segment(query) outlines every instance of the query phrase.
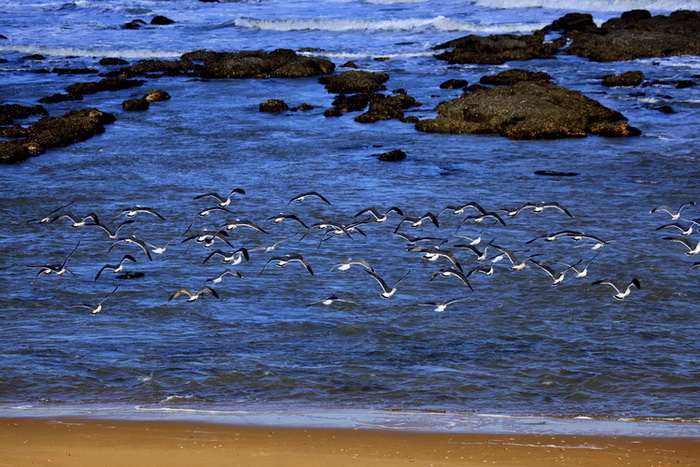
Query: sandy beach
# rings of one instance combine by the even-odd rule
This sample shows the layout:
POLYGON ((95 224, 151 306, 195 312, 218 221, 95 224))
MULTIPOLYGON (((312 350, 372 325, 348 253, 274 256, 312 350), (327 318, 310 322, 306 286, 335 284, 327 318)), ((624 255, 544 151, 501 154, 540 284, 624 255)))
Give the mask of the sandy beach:
POLYGON ((228 465, 336 465, 474 465, 488 463, 503 465, 700 465, 700 438, 660 438, 604 436, 560 435, 463 434, 407 432, 386 430, 368 430, 239 426, 192 422, 158 421, 114 421, 110 420, 8 418, 0 420, 0 466, 37 465, 79 466, 84 465, 120 466, 125 465, 205 465, 209 466, 228 465))

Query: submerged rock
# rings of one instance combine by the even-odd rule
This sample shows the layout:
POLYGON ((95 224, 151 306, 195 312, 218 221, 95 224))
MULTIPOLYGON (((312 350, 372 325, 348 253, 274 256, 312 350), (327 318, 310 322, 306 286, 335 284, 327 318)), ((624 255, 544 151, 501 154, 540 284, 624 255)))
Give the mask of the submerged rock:
POLYGON ((205 78, 219 79, 240 78, 295 78, 321 75, 331 73, 335 68, 335 64, 329 60, 299 55, 288 49, 276 49, 269 53, 260 51, 226 52, 222 53, 218 52, 199 51, 183 55, 182 58, 188 60, 200 60, 204 62, 201 71, 201 76, 205 78))
POLYGON ((452 49, 435 56, 441 60, 445 60, 453 64, 475 63, 480 64, 500 64, 514 60, 524 60, 552 58, 559 44, 549 43, 544 43, 544 32, 528 35, 503 34, 486 36, 471 35, 456 39, 437 45, 435 49, 452 49))
POLYGON ((548 139, 585 136, 591 134, 606 136, 628 136, 641 134, 639 130, 627 124, 623 115, 602 105, 579 92, 551 84, 526 81, 509 86, 479 89, 453 100, 439 104, 437 118, 422 120, 415 125, 419 131, 442 133, 473 133, 480 134, 495 133, 514 139, 548 139))
POLYGON ((323 77, 319 79, 319 83, 324 84, 329 93, 340 94, 371 93, 386 90, 386 87, 382 84, 389 79, 389 75, 385 73, 378 73, 359 70, 350 70, 336 75, 323 77))
POLYGON ((495 85, 511 85, 521 81, 531 81, 543 83, 547 83, 551 81, 552 77, 547 72, 534 72, 522 69, 509 69, 501 72, 496 75, 490 75, 482 77, 479 82, 482 84, 495 85))
POLYGON ((259 104, 259 112, 280 112, 289 110, 289 106, 284 100, 278 99, 269 99, 259 104))
POLYGON ((11 124, 18 119, 25 119, 33 115, 48 115, 47 111, 43 106, 37 105, 30 107, 24 106, 17 104, 2 104, 0 107, 0 125, 6 125, 11 124))
POLYGON ((399 149, 379 154, 373 154, 374 157, 378 157, 380 161, 386 161, 390 162, 404 160, 407 156, 405 152, 399 149))
POLYGON ((34 125, 24 129, 20 132, 24 139, 0 141, 0 163, 18 163, 32 156, 40 154, 51 148, 63 147, 86 140, 96 134, 104 132, 104 125, 115 121, 115 117, 111 114, 94 108, 89 108, 68 112, 60 117, 43 117, 34 125))
POLYGON ((133 99, 126 100, 122 102, 122 108, 127 111, 142 111, 146 110, 151 106, 148 100, 144 98, 135 98, 133 99))
POLYGON ((623 86, 637 86, 641 84, 644 78, 644 74, 640 71, 630 71, 617 75, 609 75, 604 77, 601 84, 604 86, 612 87, 623 86))
POLYGON ((92 94, 104 91, 114 91, 126 89, 142 85, 146 82, 142 80, 132 80, 116 77, 108 77, 96 82, 88 82, 76 83, 68 86, 64 89, 70 94, 78 94, 82 95, 87 94, 92 94))

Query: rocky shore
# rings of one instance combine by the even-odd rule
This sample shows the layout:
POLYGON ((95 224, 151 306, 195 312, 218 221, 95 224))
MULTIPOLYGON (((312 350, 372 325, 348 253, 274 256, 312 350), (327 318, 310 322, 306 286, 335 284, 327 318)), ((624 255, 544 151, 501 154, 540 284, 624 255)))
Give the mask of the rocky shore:
MULTIPOLYGON (((180 76, 191 80, 297 78, 319 77, 319 84, 335 96, 331 107, 322 112, 328 117, 341 117, 348 112, 363 112, 354 118, 359 124, 394 119, 414 125, 422 132, 497 134, 513 139, 542 139, 580 137, 590 134, 604 136, 634 136, 642 133, 621 114, 576 91, 552 84, 552 78, 546 73, 517 69, 482 78, 479 84, 468 85, 464 82, 443 83, 441 87, 464 90, 460 97, 441 103, 436 109, 436 117, 422 120, 404 115, 405 110, 422 105, 404 89, 386 90, 389 74, 352 69, 350 62, 342 67, 349 69, 336 74, 336 63, 286 49, 268 51, 217 52, 200 50, 187 53, 176 60, 146 60, 131 65, 120 59, 102 59, 99 64, 103 68, 46 70, 59 74, 100 75, 99 80, 77 82, 64 88, 64 92, 38 98, 43 105, 82 100, 84 95, 127 90, 165 76, 180 76)), ((623 61, 640 58, 700 55, 700 12, 682 11, 655 16, 644 10, 632 10, 597 26, 590 15, 575 13, 565 15, 539 31, 526 35, 503 34, 484 36, 469 35, 437 45, 435 58, 454 64, 500 64, 516 60, 551 59, 559 55, 574 55, 596 62, 623 61)), ((17 163, 50 149, 80 142, 106 130, 104 125, 120 117, 94 108, 77 109, 57 117, 49 116, 49 110, 41 105, 25 107, 10 103, 0 103, 0 162, 17 163), (42 116, 36 123, 22 126, 16 122, 42 116)), ((605 76, 600 87, 644 85, 644 76, 639 72, 628 72, 619 76, 605 76)), ((141 98, 124 100, 123 111, 148 111, 151 102, 165 99, 150 93, 141 98)), ((262 112, 281 112, 313 109, 306 104, 291 108, 283 101, 272 98, 259 106, 262 112)), ((674 83, 677 87, 694 86, 694 80, 674 83)))

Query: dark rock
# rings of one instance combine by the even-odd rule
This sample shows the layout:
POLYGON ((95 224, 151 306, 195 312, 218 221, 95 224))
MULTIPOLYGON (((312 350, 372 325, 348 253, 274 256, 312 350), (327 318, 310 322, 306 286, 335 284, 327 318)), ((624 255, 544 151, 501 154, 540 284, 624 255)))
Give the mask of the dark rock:
POLYGON ((487 87, 481 84, 476 83, 463 88, 464 93, 465 92, 472 92, 483 89, 486 89, 487 87))
POLYGON ((135 99, 130 99, 122 102, 122 108, 127 111, 143 111, 148 109, 150 105, 149 101, 144 98, 133 98, 135 99))
POLYGON ((11 124, 18 119, 25 119, 33 115, 48 115, 47 111, 43 106, 37 105, 30 107, 24 106, 17 104, 2 104, 0 107, 0 125, 7 125, 11 124))
POLYGON ((450 79, 446 81, 445 81, 438 86, 442 89, 460 89, 465 87, 468 86, 468 82, 466 80, 462 79, 450 79))
POLYGON ((22 138, 26 137, 28 133, 27 129, 19 125, 11 125, 13 126, 0 127, 0 137, 4 138, 13 139, 22 138))
POLYGON ((289 106, 284 100, 278 99, 269 99, 259 104, 259 112, 280 112, 289 110, 289 106))
POLYGON ((328 92, 337 94, 368 93, 374 93, 387 88, 382 84, 390 78, 386 73, 379 73, 357 70, 351 70, 332 76, 326 76, 319 79, 319 83, 324 84, 328 92))
POLYGON ((678 80, 674 82, 674 86, 678 89, 684 89, 692 87, 695 85, 694 81, 690 80, 678 80))
POLYGON ((175 21, 171 19, 161 15, 156 15, 151 19, 150 24, 153 25, 169 25, 175 23, 175 21))
POLYGON ((379 154, 373 154, 374 157, 378 157, 380 161, 386 161, 390 162, 404 160, 407 156, 405 152, 401 150, 398 149, 379 154))
POLYGON ((115 121, 114 115, 92 108, 68 112, 60 117, 43 117, 34 125, 24 130, 26 137, 18 140, 0 141, 0 162, 7 163, 19 163, 29 157, 40 154, 50 148, 63 147, 86 140, 96 134, 104 132, 104 125, 115 121))
POLYGON ((641 84, 644 78, 644 74, 640 71, 630 71, 617 75, 609 75, 604 77, 601 85, 611 87, 622 86, 637 86, 641 84))
POLYGON ((552 58, 557 45, 544 42, 544 33, 529 35, 515 35, 511 34, 484 36, 471 35, 446 42, 437 46, 436 49, 453 49, 439 54, 435 57, 453 64, 473 63, 482 64, 501 64, 507 61, 552 58))
POLYGON ((355 62, 353 61, 349 61, 344 64, 340 66, 343 68, 351 68, 355 69, 359 68, 355 62))
POLYGON ((673 108, 671 106, 667 105, 664 105, 660 106, 653 106, 649 107, 650 109, 659 111, 659 112, 667 114, 670 114, 675 112, 673 108))
POLYGON ((416 128, 421 131, 441 133, 497 133, 512 139, 549 139, 571 137, 580 137, 592 134, 607 136, 624 136, 641 134, 639 130, 628 125, 623 115, 602 105, 579 92, 550 84, 525 81, 510 86, 480 89, 450 101, 438 104, 438 118, 422 120, 416 124, 416 128))
POLYGON ((162 90, 150 90, 143 98, 150 102, 163 101, 171 99, 171 95, 167 92, 162 90))
POLYGON ((404 114, 403 110, 412 107, 420 105, 414 98, 406 94, 402 94, 387 96, 380 94, 374 94, 370 100, 369 109, 364 113, 355 117, 355 121, 359 123, 373 123, 381 120, 396 119, 400 120, 404 118, 404 114))
POLYGON ((552 77, 547 72, 536 72, 520 69, 509 69, 501 72, 496 75, 491 75, 482 77, 479 82, 482 84, 495 85, 511 85, 523 81, 531 81, 543 83, 547 83, 551 81, 552 77))
POLYGON ((641 10, 624 13, 620 18, 613 18, 604 23, 598 31, 578 33, 572 36, 573 41, 564 51, 598 62, 621 61, 647 57, 661 57, 691 55, 700 55, 700 12, 679 10, 667 16, 652 16, 649 12, 641 10))
POLYGON ((75 83, 65 88, 68 93, 75 94, 92 94, 103 91, 114 91, 126 89, 141 85, 146 81, 138 80, 131 80, 115 77, 108 77, 96 82, 75 83))
POLYGON ((21 58, 31 60, 36 60, 40 61, 41 60, 45 60, 46 57, 40 54, 31 54, 33 55, 28 55, 21 58))
POLYGON ((372 59, 375 61, 389 61, 392 59, 389 57, 376 57, 372 59))
POLYGON ((54 68, 50 71, 59 75, 74 74, 95 74, 99 72, 97 69, 87 68, 54 68))
POLYGON ((339 94, 333 101, 334 108, 341 112, 363 111, 369 104, 375 94, 369 93, 362 93, 358 94, 353 94, 349 95, 343 94, 339 94))
POLYGON ((307 111, 312 110, 315 108, 314 107, 306 103, 301 103, 300 105, 289 109, 292 111, 307 111))
POLYGON ((114 65, 121 66, 126 65, 129 63, 127 61, 119 58, 113 57, 107 57, 100 59, 99 64, 105 66, 116 66, 114 65))
POLYGON ((269 53, 258 51, 251 51, 219 53, 204 51, 199 51, 183 55, 182 59, 199 60, 204 62, 201 72, 201 77, 217 79, 221 78, 225 79, 236 78, 293 78, 313 76, 331 73, 335 67, 333 62, 323 59, 297 55, 294 51, 286 49, 277 49, 269 53))
POLYGON ((598 27, 594 22, 591 14, 573 13, 569 13, 549 24, 542 30, 546 32, 560 31, 568 35, 573 32, 598 32, 598 27))
POLYGON ((331 109, 326 109, 324 112, 324 116, 327 117, 339 117, 343 115, 343 113, 337 109, 335 108, 329 108, 331 109))
POLYGON ((70 101, 82 100, 83 98, 82 94, 68 93, 56 93, 52 95, 40 98, 38 102, 48 104, 52 103, 56 103, 70 101))
POLYGON ((154 74, 158 74, 172 76, 185 75, 199 71, 203 67, 188 60, 180 59, 182 60, 145 60, 135 64, 126 66, 118 70, 115 74, 131 77, 136 76, 154 74))
POLYGON ((123 24, 122 27, 124 29, 138 29, 147 24, 144 20, 137 19, 123 24))
POLYGON ((538 170, 533 173, 536 175, 546 176, 563 177, 561 176, 569 177, 578 176, 579 174, 580 173, 572 172, 564 172, 548 170, 538 170))

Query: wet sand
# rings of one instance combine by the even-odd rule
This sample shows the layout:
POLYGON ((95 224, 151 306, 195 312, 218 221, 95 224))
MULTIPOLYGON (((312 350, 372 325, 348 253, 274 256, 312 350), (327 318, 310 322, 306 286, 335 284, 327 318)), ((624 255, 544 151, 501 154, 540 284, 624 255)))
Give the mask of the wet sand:
POLYGON ((73 419, 0 418, 0 465, 109 466, 140 465, 158 466, 223 465, 288 466, 329 465, 337 466, 446 465, 482 465, 486 463, 526 466, 565 465, 700 465, 700 438, 660 438, 617 436, 478 434, 408 432, 393 430, 368 430, 241 426, 194 422, 73 419))

